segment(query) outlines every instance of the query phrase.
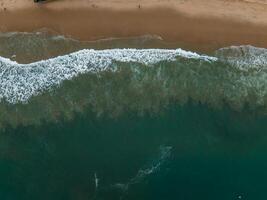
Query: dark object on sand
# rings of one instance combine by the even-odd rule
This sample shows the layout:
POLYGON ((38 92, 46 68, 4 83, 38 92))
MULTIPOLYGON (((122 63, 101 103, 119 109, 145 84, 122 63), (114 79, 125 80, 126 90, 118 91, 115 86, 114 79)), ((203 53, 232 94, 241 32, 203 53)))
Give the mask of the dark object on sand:
POLYGON ((43 1, 47 1, 45 0, 34 0, 35 4, 36 3, 43 1))

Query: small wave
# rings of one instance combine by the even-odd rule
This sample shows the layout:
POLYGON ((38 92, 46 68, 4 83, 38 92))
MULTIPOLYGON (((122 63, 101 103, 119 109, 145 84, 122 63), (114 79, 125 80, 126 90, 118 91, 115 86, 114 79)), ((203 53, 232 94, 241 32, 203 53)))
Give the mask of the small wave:
POLYGON ((146 35, 139 36, 133 37, 112 37, 100 39, 92 41, 91 42, 109 41, 122 40, 135 40, 146 41, 155 40, 159 40, 163 41, 162 37, 157 35, 146 34, 146 35))
POLYGON ((267 69, 267 49, 263 48, 259 48, 248 45, 243 45, 245 46, 234 46, 222 48, 216 51, 215 53, 216 57, 220 59, 222 61, 228 63, 237 68, 244 71, 254 70, 258 70, 267 69))
POLYGON ((191 52, 180 49, 173 50, 155 49, 144 49, 140 50, 134 49, 112 49, 110 50, 82 50, 71 54, 29 64, 19 64, 14 61, 0 57, 0 101, 4 100, 12 104, 19 103, 26 103, 31 97, 39 94, 46 90, 48 90, 54 86, 58 86, 65 80, 69 80, 80 74, 87 73, 95 73, 106 70, 116 70, 113 65, 114 62, 134 62, 146 65, 152 65, 161 61, 175 61, 177 57, 182 57, 192 59, 201 59, 207 61, 217 61, 215 57, 204 56, 191 52))
POLYGON ((51 58, 75 52, 84 49, 99 49, 124 48, 134 48, 143 49, 150 48, 159 47, 167 49, 169 48, 173 48, 173 46, 163 41, 161 37, 156 35, 145 35, 133 37, 114 37, 87 41, 85 40, 82 41, 68 36, 61 35, 52 30, 48 29, 41 29, 34 32, 12 32, 0 33, 0 54, 1 56, 15 60, 21 63, 29 63, 51 58), (16 58, 11 56, 17 54, 16 58))
MULTIPOLYGON (((31 39, 35 37, 42 37, 46 39, 47 40, 51 39, 54 40, 68 40, 78 42, 83 42, 74 38, 63 35, 60 35, 56 32, 52 30, 45 28, 42 29, 40 29, 33 32, 0 32, 0 38, 2 37, 6 39, 10 39, 8 38, 14 39, 18 37, 21 39, 22 37, 26 37, 29 39, 31 39)), ((111 37, 94 40, 87 41, 83 41, 89 43, 105 41, 124 40, 139 40, 143 41, 156 40, 163 40, 161 36, 150 34, 145 34, 145 35, 129 37, 111 37)))

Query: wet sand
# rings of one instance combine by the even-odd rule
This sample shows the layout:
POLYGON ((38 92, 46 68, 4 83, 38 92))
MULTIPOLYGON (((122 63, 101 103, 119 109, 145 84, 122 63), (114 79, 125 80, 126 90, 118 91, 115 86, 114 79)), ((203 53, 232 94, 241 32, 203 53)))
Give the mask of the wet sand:
POLYGON ((226 46, 235 45, 248 44, 260 47, 267 47, 267 8, 266 1, 262 0, 231 1, 227 0, 205 0, 201 1, 193 0, 163 0, 159 1, 151 0, 131 0, 127 1, 119 0, 100 1, 92 0, 52 0, 45 3, 36 4, 31 0, 0 0, 0 32, 25 31, 27 32, 36 31, 43 28, 49 28, 61 34, 81 40, 92 40, 115 37, 130 37, 148 34, 158 35, 168 42, 174 42, 182 44, 178 46, 190 49, 198 49, 202 51, 211 51, 226 46))

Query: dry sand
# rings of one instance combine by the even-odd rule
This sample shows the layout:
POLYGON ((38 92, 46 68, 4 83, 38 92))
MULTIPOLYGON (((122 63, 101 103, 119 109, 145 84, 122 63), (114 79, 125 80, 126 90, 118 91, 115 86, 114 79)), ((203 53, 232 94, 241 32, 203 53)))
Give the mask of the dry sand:
POLYGON ((60 34, 83 40, 93 40, 103 38, 137 36, 147 34, 159 35, 166 41, 185 44, 190 48, 197 48, 203 51, 210 51, 224 46, 246 44, 263 47, 267 47, 267 0, 51 0, 44 3, 33 3, 33 0, 0 0, 0 32, 21 31, 34 31, 45 27, 54 30, 60 34))

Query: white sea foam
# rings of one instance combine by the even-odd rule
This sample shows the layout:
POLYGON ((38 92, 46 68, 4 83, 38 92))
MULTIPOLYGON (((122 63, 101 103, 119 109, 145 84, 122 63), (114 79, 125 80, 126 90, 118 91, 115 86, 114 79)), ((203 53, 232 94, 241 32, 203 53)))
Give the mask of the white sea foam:
POLYGON ((12 104, 19 103, 19 102, 26 103, 31 97, 39 94, 46 90, 50 89, 51 87, 59 85, 65 80, 69 80, 80 74, 87 73, 95 73, 109 69, 111 70, 115 70, 112 64, 114 61, 123 62, 135 62, 147 65, 152 65, 161 61, 175 61, 178 57, 182 57, 194 59, 201 59, 207 61, 217 61, 215 57, 204 56, 191 52, 180 49, 173 50, 159 49, 144 49, 140 50, 136 49, 112 49, 110 50, 82 50, 71 54, 50 59, 29 64, 19 64, 6 58, 0 57, 0 102, 4 100, 12 104))
POLYGON ((236 68, 243 71, 255 70, 259 71, 267 68, 267 49, 263 48, 254 47, 250 45, 244 45, 240 46, 233 46, 222 48, 216 51, 215 53, 216 57, 217 57, 222 61, 230 64, 236 68))

